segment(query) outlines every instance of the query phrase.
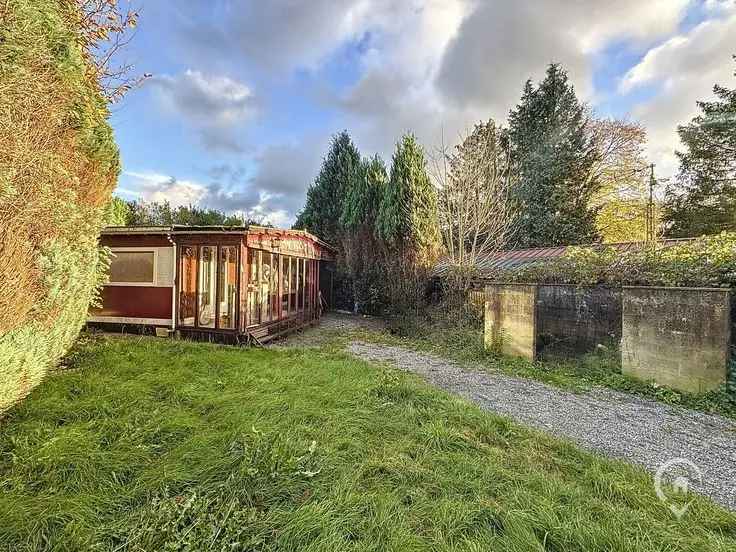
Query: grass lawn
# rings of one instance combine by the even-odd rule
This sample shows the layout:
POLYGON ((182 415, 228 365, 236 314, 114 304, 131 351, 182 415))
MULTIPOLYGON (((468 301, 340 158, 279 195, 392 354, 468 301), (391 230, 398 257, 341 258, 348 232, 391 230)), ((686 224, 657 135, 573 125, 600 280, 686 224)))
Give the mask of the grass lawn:
POLYGON ((409 375, 350 358, 336 349, 252 350, 142 338, 100 338, 78 349, 68 363, 75 371, 51 377, 0 423, 0 550, 149 550, 331 550, 574 551, 591 550, 732 551, 736 549, 736 516, 698 497, 679 522, 656 497, 650 476, 640 470, 581 451, 574 446, 521 427, 432 388, 409 375))

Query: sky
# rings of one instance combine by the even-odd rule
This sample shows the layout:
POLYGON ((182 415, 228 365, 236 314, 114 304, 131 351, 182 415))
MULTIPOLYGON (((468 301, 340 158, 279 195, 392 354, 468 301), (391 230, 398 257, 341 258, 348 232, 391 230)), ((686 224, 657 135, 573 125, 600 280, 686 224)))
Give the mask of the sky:
POLYGON ((736 0, 302 0, 132 0, 140 15, 138 28, 119 60, 135 65, 135 74, 151 73, 151 77, 112 108, 111 122, 121 151, 123 167, 116 194, 123 198, 197 205, 238 213, 280 226, 289 226, 303 206, 307 189, 314 180, 333 135, 347 129, 364 157, 378 153, 389 163, 396 142, 404 132, 413 132, 429 151, 460 136, 478 121, 492 118, 503 125, 519 98, 526 79, 538 82, 551 61, 564 65, 578 95, 600 116, 640 121, 648 131, 647 153, 662 178, 676 174, 677 125, 688 122, 697 112, 696 101, 711 98, 714 83, 735 87, 736 0))

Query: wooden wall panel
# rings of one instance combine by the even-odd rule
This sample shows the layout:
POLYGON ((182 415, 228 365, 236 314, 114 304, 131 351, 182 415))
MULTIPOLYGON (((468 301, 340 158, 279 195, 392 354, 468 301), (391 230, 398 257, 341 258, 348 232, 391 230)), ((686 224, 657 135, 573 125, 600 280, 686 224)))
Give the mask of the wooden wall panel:
POLYGON ((90 315, 95 316, 128 317, 133 318, 172 318, 172 287, 119 286, 104 286, 101 295, 103 307, 91 309, 90 315))

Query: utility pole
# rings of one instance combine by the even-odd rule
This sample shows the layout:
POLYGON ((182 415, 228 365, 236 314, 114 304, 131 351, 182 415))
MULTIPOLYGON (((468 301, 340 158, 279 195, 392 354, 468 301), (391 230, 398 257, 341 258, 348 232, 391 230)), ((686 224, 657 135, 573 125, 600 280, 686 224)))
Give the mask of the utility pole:
POLYGON ((653 242, 655 238, 654 202, 653 201, 653 191, 655 183, 654 170, 655 165, 651 163, 650 168, 649 191, 649 196, 646 213, 646 242, 653 242))

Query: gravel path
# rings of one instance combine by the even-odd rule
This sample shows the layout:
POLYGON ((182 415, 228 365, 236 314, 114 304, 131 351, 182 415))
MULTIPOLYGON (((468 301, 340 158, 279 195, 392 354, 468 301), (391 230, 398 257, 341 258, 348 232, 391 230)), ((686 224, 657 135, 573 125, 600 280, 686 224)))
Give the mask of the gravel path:
POLYGON ((451 361, 433 355, 391 346, 354 342, 349 345, 349 351, 356 356, 366 360, 391 362, 403 370, 419 374, 431 384, 469 399, 484 409, 506 415, 523 424, 535 427, 553 435, 571 439, 585 448, 641 465, 654 474, 663 463, 681 458, 689 460, 702 472, 701 481, 690 479, 691 488, 736 511, 736 423, 724 418, 672 407, 630 395, 600 388, 579 395, 532 380, 467 369, 451 361))
POLYGON ((352 330, 365 329, 375 331, 385 331, 385 323, 379 318, 341 313, 329 312, 324 314, 319 324, 303 331, 291 334, 284 339, 274 341, 268 344, 269 347, 278 348, 309 347, 320 347, 325 340, 336 334, 343 334, 352 330))

